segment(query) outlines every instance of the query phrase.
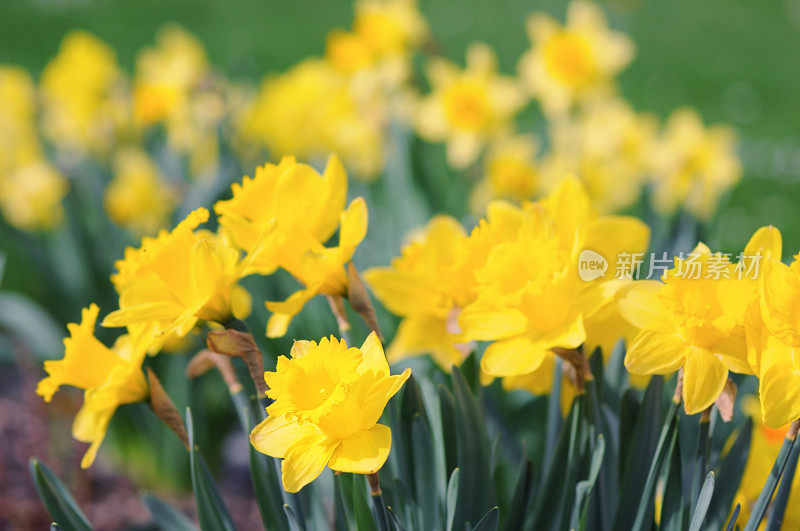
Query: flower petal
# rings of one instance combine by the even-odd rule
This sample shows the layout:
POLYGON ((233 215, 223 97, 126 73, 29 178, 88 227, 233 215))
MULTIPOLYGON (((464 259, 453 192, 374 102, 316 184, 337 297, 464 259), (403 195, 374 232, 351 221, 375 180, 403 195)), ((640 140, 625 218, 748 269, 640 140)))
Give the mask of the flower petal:
POLYGON ((683 390, 684 408, 687 414, 694 414, 702 411, 711 406, 723 390, 728 377, 728 371, 724 364, 710 351, 692 346, 686 357, 683 376, 683 390))
POLYGON ((309 423, 301 424, 287 420, 285 415, 269 417, 254 427, 250 434, 251 444, 260 452, 276 458, 284 458, 289 448, 300 439, 318 433, 318 429, 309 423))
POLYGON ((318 477, 325 467, 340 441, 331 439, 320 434, 307 436, 295 442, 287 451, 281 467, 283 488, 288 492, 296 493, 306 485, 318 477))
POLYGON ((380 424, 375 424, 370 430, 361 430, 355 434, 341 441, 330 459, 329 466, 333 471, 367 474, 377 472, 383 465, 388 457, 391 445, 391 431, 387 426, 380 424))
POLYGON ((458 321, 465 337, 470 339, 487 340, 502 339, 522 333, 525 329, 527 322, 525 315, 521 311, 514 309, 480 309, 473 306, 469 306, 460 313, 458 321))
POLYGON ((492 376, 519 376, 533 372, 540 367, 546 357, 547 349, 535 343, 525 336, 511 339, 496 341, 486 348, 481 361, 481 367, 483 371, 492 376))
POLYGON ((380 376, 390 376, 389 368, 383 348, 376 334, 373 330, 361 346, 362 360, 358 370, 359 372, 372 371, 380 376))
POLYGON ((677 333, 670 334, 651 330, 642 330, 636 337, 632 344, 628 347, 624 362, 627 370, 633 374, 668 374, 678 370, 684 362, 688 348, 677 333))

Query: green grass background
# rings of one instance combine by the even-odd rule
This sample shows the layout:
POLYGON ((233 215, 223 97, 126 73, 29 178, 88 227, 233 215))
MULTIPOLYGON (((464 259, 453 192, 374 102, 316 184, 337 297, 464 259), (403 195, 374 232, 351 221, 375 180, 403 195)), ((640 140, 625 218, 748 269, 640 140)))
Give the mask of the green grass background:
MULTIPOLYGON (((740 130, 746 178, 734 192, 709 231, 710 244, 735 253, 758 225, 773 224, 783 230, 786 255, 800 250, 800 230, 795 207, 800 201, 800 134, 800 53, 800 0, 719 0, 691 1, 619 0, 604 4, 614 26, 628 33, 639 47, 635 62, 621 77, 622 92, 638 109, 652 111, 663 117, 679 105, 695 106, 708 122, 727 121, 740 130)), ((72 28, 87 29, 113 45, 123 66, 132 68, 137 50, 151 42, 158 27, 171 20, 179 23, 202 38, 213 61, 233 78, 254 79, 285 68, 305 56, 323 53, 325 33, 333 27, 348 27, 352 18, 352 3, 339 0, 170 0, 93 0, 0 0, 0 62, 24 65, 37 73, 56 51, 61 38, 72 28)), ((503 70, 510 73, 527 44, 523 23, 526 14, 538 9, 563 17, 566 2, 508 0, 421 0, 421 8, 446 55, 460 61, 467 44, 480 39, 497 49, 503 70)))

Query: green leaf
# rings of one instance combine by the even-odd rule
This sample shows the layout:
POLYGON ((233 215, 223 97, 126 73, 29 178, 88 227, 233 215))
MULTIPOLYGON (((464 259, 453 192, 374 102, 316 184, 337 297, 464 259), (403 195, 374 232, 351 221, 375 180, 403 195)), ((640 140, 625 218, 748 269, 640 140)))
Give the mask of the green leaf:
POLYGON ((185 515, 168 504, 159 498, 149 493, 142 494, 142 499, 149 511, 157 527, 164 531, 196 531, 196 527, 185 515))
POLYGON ((798 462, 798 458, 800 454, 800 444, 795 443, 792 447, 790 454, 783 472, 777 492, 770 508, 766 531, 778 531, 782 528, 783 520, 790 495, 793 491, 793 482, 798 462))
POLYGON ((445 465, 446 467, 445 471, 446 477, 451 477, 451 475, 458 465, 458 441, 456 435, 456 424, 455 401, 453 396, 448 389, 443 386, 439 386, 439 397, 441 420, 441 424, 444 448, 445 465))
POLYGON ((439 508, 439 495, 440 491, 439 480, 440 475, 437 469, 437 463, 434 454, 433 438, 428 424, 421 414, 417 414, 414 419, 411 428, 413 454, 414 458, 413 482, 417 504, 422 516, 422 527, 426 529, 441 529, 441 516, 439 508))
POLYGON ((678 430, 674 430, 672 436, 675 440, 670 443, 671 452, 666 457, 667 466, 659 529, 663 531, 682 531, 688 524, 688 510, 685 503, 682 477, 683 472, 681 458, 681 447, 677 444, 678 430))
POLYGON ((730 519, 724 531, 733 531, 739 515, 741 508, 741 504, 737 503, 734 509, 730 519))
POLYGON ((603 436, 599 435, 592 453, 588 478, 578 483, 576 490, 575 499, 571 518, 570 529, 585 529, 589 503, 592 491, 599 475, 605 453, 605 440, 603 436))
POLYGON ((754 531, 760 526, 771 500, 773 494, 787 462, 791 450, 797 439, 792 440, 785 438, 769 475, 764 485, 760 494, 752 508, 750 517, 747 522, 744 531, 754 531))
POLYGON ((22 342, 40 359, 51 359, 61 357, 64 351, 63 342, 64 331, 47 311, 38 304, 24 295, 7 291, 0 294, 0 331, 5 331, 22 342))
POLYGON ((499 507, 494 507, 487 512, 480 520, 476 526, 471 529, 474 531, 495 531, 498 529, 499 521, 499 507))
POLYGON ((460 472, 458 497, 453 525, 458 529, 462 529, 467 522, 477 522, 493 503, 492 481, 489 467, 491 456, 488 440, 480 408, 467 383, 458 368, 454 366, 452 373, 456 411, 456 427, 458 446, 458 461, 460 472))
POLYGON ((288 529, 289 525, 285 512, 282 507, 283 501, 280 482, 274 466, 269 462, 272 458, 266 456, 255 449, 252 444, 248 444, 249 448, 249 458, 251 478, 253 485, 255 497, 264 525, 270 529, 288 529))
POLYGON ((748 419, 744 424, 726 455, 722 458, 718 471, 716 485, 706 521, 708 527, 714 529, 721 529, 727 519, 736 494, 739 488, 750 450, 752 435, 752 420, 748 419))
POLYGON ((522 464, 519 476, 511 499, 504 512, 504 528, 510 531, 520 529, 523 527, 525 516, 532 500, 534 481, 533 464, 530 459, 525 459, 522 464))
POLYGON ((202 530, 235 530, 231 517, 214 482, 213 477, 202 455, 196 445, 191 408, 186 409, 186 425, 189 437, 190 449, 190 465, 192 485, 196 502, 198 518, 202 530))
POLYGON ((353 513, 356 523, 358 531, 373 531, 377 529, 370 507, 367 497, 365 476, 358 474, 348 474, 351 476, 353 497, 353 513))
POLYGON ((459 484, 460 480, 459 478, 460 472, 459 468, 455 468, 452 473, 448 482, 446 505, 446 510, 447 530, 452 531, 454 528, 455 514, 458 498, 459 484))
POLYGON ((707 475, 704 481, 697 501, 695 505, 695 509, 690 522, 689 531, 699 531, 703 528, 703 524, 710 504, 714 489, 715 479, 715 475, 713 471, 710 471, 707 475))
POLYGON ((300 524, 297 517, 294 512, 290 506, 285 504, 283 507, 289 526, 290 531, 303 531, 303 528, 300 524))
POLYGON ((64 484, 47 466, 40 462, 36 458, 32 458, 29 463, 29 470, 37 491, 50 516, 59 527, 67 531, 88 530, 93 528, 64 484))

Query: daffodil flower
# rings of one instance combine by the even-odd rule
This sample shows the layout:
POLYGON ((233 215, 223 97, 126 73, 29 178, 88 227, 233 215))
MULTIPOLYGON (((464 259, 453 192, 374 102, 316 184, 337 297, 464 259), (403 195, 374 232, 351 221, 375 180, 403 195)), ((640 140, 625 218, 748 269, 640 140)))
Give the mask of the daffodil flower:
POLYGON ((377 472, 387 459, 391 445, 391 430, 378 422, 388 400, 400 389, 410 374, 409 369, 397 376, 391 375, 379 340, 373 331, 360 348, 348 348, 345 342, 333 338, 323 339, 318 343, 311 341, 296 341, 289 357, 279 356, 276 371, 264 373, 269 388, 268 395, 273 401, 267 408, 268 418, 255 427, 250 436, 253 446, 262 453, 282 459, 282 480, 285 491, 296 492, 315 479, 327 466, 336 471, 366 474, 377 472))
POLYGON ((74 323, 67 325, 71 336, 64 340, 65 354, 62 360, 44 362, 44 368, 49 375, 38 383, 37 391, 48 403, 61 385, 71 385, 85 390, 84 403, 73 422, 73 436, 79 441, 91 443, 81 462, 82 468, 88 468, 93 462, 106 433, 109 422, 120 405, 144 400, 149 394, 148 384, 141 369, 141 364, 153 338, 143 329, 136 333, 125 334, 118 339, 112 348, 108 348, 95 338, 94 330, 99 308, 94 304, 82 311, 81 324, 74 323))

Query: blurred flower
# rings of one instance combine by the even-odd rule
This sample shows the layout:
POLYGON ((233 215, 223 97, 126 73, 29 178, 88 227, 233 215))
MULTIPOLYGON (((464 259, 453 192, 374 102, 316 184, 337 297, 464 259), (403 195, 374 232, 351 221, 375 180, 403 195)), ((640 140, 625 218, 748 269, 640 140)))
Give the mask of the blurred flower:
POLYGON ((561 114, 569 111, 573 104, 601 97, 613 92, 615 76, 630 63, 635 53, 634 43, 626 36, 609 30, 601 9, 594 3, 581 0, 574 0, 568 5, 566 25, 562 26, 557 21, 543 14, 532 15, 528 20, 527 29, 533 47, 521 57, 519 64, 520 76, 531 94, 538 99, 547 114, 561 114))
POLYGON ((276 372, 267 372, 264 376, 269 389, 268 395, 273 401, 267 408, 268 418, 253 429, 250 439, 254 447, 262 453, 282 459, 282 480, 285 491, 296 492, 315 479, 327 465, 334 471, 365 474, 377 472, 387 459, 391 445, 391 433, 388 427, 377 423, 389 399, 399 390, 410 374, 409 368, 401 375, 391 376, 380 342, 373 331, 360 348, 348 348, 345 342, 333 338, 320 340, 319 344, 312 341, 295 341, 290 358, 279 356, 276 372))
POLYGON ((364 41, 369 49, 378 57, 383 57, 407 54, 412 47, 418 46, 427 35, 428 31, 426 22, 418 10, 416 0, 356 0, 355 8, 354 32, 364 41))
MULTIPOLYGON (((773 428, 761 422, 762 415, 759 409, 758 400, 751 396, 745 398, 742 402, 742 408, 753 420, 752 437, 742 477, 732 505, 740 504, 741 510, 739 517, 743 523, 749 520, 751 510, 763 488, 765 481, 770 475, 774 463, 788 431, 789 425, 773 428)), ((800 528, 800 475, 795 474, 791 490, 782 523, 784 528, 793 529, 800 528)), ((730 445, 738 433, 734 433, 729 440, 730 445)))
POLYGON ((91 443, 81 462, 82 468, 88 468, 93 462, 106 433, 109 422, 120 405, 144 400, 149 394, 148 384, 140 367, 152 337, 145 334, 136 335, 126 334, 120 337, 110 350, 94 337, 94 329, 99 310, 98 306, 93 305, 83 310, 81 324, 74 323, 67 325, 71 336, 64 340, 65 354, 61 361, 45 361, 44 366, 48 376, 39 382, 36 392, 48 402, 61 385, 71 385, 85 390, 84 403, 74 420, 73 435, 79 441, 91 443))
POLYGON ((107 154, 119 132, 128 120, 128 108, 122 85, 124 80, 112 49, 93 35, 83 31, 73 31, 63 38, 58 54, 44 68, 40 82, 43 106, 42 128, 45 135, 59 147, 82 155, 89 153, 99 157, 107 154))
POLYGON ((488 140, 509 132, 514 116, 526 102, 514 78, 497 75, 496 56, 486 44, 472 44, 467 51, 466 69, 462 69, 442 58, 431 58, 426 67, 427 76, 431 86, 431 93, 421 99, 415 112, 415 124, 420 135, 427 140, 435 142, 447 142, 447 163, 456 168, 465 168, 475 161, 488 140))
POLYGON ((744 326, 745 314, 753 296, 757 294, 747 282, 738 279, 738 266, 731 264, 726 255, 714 254, 701 242, 686 259, 675 257, 675 267, 665 272, 662 278, 663 283, 656 281, 641 281, 632 283, 619 298, 620 311, 625 318, 641 330, 627 350, 625 365, 632 374, 668 374, 683 367, 683 402, 687 414, 697 413, 711 406, 721 393, 727 381, 729 371, 750 374, 752 370, 747 361, 747 348, 744 326))
POLYGON ((647 176, 656 133, 657 123, 653 116, 637 114, 625 101, 618 99, 609 99, 585 106, 571 116, 550 122, 550 151, 541 161, 540 175, 543 186, 550 188, 554 186, 567 174, 576 175, 583 181, 595 207, 604 213, 617 212, 635 203, 639 198, 647 176))
POLYGON ((156 165, 143 150, 135 148, 121 150, 116 156, 114 162, 114 176, 105 189, 104 198, 104 206, 110 218, 117 224, 125 227, 137 236, 153 234, 168 224, 170 214, 175 204, 175 194, 158 170, 156 165))
POLYGON ((436 363, 448 372, 452 365, 460 365, 469 350, 469 345, 459 343, 457 317, 461 307, 469 301, 469 283, 472 276, 462 269, 467 251, 467 234, 455 219, 445 216, 436 216, 402 248, 401 256, 393 259, 390 267, 378 267, 367 270, 364 274, 365 279, 383 305, 393 313, 402 317, 394 338, 387 351, 388 360, 395 362, 413 356, 430 353, 436 363))
POLYGON ((735 152, 736 138, 733 130, 724 126, 711 126, 706 128, 697 112, 691 109, 681 109, 674 112, 666 123, 664 132, 658 143, 652 160, 653 196, 654 207, 660 214, 670 214, 681 207, 699 219, 707 220, 716 211, 720 198, 738 182, 741 176, 741 164, 735 152))
POLYGON ((187 334, 199 320, 222 323, 232 317, 243 318, 250 312, 250 296, 237 282, 241 276, 239 253, 223 236, 196 229, 199 224, 208 220, 208 211, 202 207, 190 213, 172 232, 162 230, 157 237, 143 237, 140 249, 127 248, 124 259, 116 263, 118 273, 111 278, 120 296, 120 309, 109 314, 103 322, 103 326, 148 326, 154 328, 163 341, 172 333, 180 337, 187 334))
POLYGON ((65 177, 44 160, 36 160, 8 170, 8 174, 0 174, 0 210, 8 222, 17 227, 24 230, 47 229, 54 227, 62 220, 63 212, 61 201, 68 191, 68 183, 65 177))
POLYGON ((518 135, 509 137, 504 137, 492 143, 484 159, 484 180, 479 183, 474 190, 471 201, 473 211, 479 213, 484 211, 487 203, 493 199, 505 199, 518 203, 527 200, 533 199, 540 189, 539 163, 536 159, 538 148, 535 138, 530 135, 518 135))
POLYGON ((282 74, 265 79, 255 101, 245 110, 241 119, 241 132, 246 140, 267 147, 272 158, 290 154, 305 159, 315 159, 333 152, 339 154, 347 167, 352 169, 357 176, 368 179, 376 176, 383 169, 383 109, 362 105, 353 92, 346 76, 332 67, 326 60, 312 58, 303 61, 282 74))
POLYGON ((7 172, 11 168, 18 164, 27 163, 39 158, 41 150, 36 129, 36 90, 33 81, 28 73, 22 68, 0 65, 0 174, 7 172))

